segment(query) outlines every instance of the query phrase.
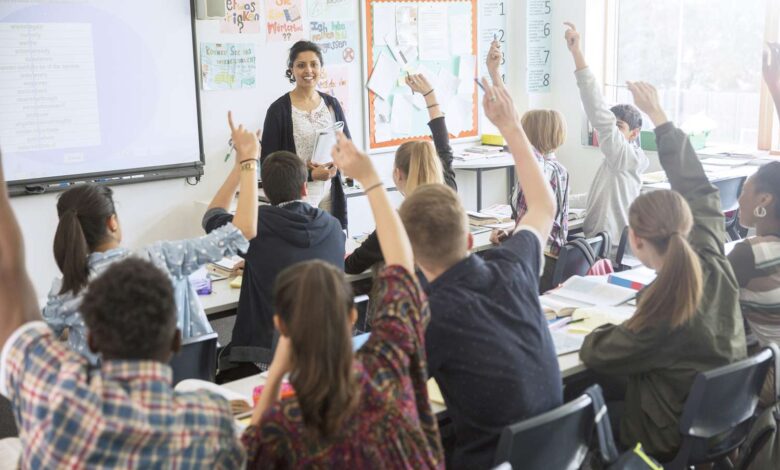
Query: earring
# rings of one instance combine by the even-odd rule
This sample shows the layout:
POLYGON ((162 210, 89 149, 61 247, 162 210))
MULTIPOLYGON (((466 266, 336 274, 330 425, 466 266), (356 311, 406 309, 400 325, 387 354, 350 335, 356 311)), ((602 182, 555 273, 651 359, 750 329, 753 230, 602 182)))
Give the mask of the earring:
POLYGON ((767 213, 766 208, 761 206, 757 206, 754 210, 753 213, 755 217, 759 218, 763 218, 765 217, 767 213))

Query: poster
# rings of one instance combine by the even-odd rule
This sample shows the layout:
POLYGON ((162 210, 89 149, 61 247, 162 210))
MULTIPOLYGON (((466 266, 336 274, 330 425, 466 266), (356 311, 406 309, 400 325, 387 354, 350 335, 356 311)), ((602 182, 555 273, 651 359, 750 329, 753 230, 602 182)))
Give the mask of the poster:
POLYGON ((349 21, 329 20, 330 21, 310 21, 310 40, 319 45, 322 50, 324 61, 326 65, 332 64, 351 63, 357 59, 357 53, 358 31, 357 22, 353 21, 349 21))
POLYGON ((318 89, 328 94, 337 98, 343 109, 345 115, 349 115, 349 73, 350 67, 346 65, 334 65, 323 68, 321 77, 318 83, 318 89))
POLYGON ((220 32, 242 34, 260 33, 260 25, 261 21, 260 7, 258 4, 260 0, 226 0, 226 14, 224 19, 220 25, 220 32))
POLYGON ((307 13, 309 18, 321 20, 341 20, 345 21, 354 20, 354 0, 307 0, 307 13))
POLYGON ((255 45, 251 43, 200 43, 201 86, 204 91, 254 88, 256 81, 256 64, 255 45))
POLYGON ((551 63, 550 56, 552 49, 551 26, 552 19, 551 2, 544 0, 529 0, 527 5, 527 89, 529 93, 550 92, 551 74, 551 63))
POLYGON ((267 42, 294 42, 303 38, 304 32, 302 13, 301 0, 266 0, 267 32, 267 42))

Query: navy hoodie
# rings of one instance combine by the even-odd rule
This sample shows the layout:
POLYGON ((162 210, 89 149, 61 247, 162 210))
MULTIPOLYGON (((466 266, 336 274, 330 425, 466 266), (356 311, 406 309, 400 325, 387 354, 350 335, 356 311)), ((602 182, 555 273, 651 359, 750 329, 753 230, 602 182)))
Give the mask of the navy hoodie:
MULTIPOLYGON (((339 221, 331 215, 304 202, 296 201, 282 207, 267 205, 259 206, 257 235, 250 243, 248 251, 244 255, 245 265, 236 319, 228 352, 226 357, 231 362, 249 362, 270 364, 272 358, 273 320, 273 289, 277 275, 286 268, 296 263, 316 259, 324 260, 343 270, 345 253, 345 236, 339 221)), ((203 219, 203 227, 207 233, 233 220, 233 215, 220 208, 208 210, 203 219)))

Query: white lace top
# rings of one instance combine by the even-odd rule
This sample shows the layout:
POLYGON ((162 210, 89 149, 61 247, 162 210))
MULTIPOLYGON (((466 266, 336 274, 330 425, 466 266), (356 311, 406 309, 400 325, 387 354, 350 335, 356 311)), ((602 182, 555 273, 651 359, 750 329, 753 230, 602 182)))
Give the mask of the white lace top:
MULTIPOLYGON (((313 155, 317 131, 333 125, 334 120, 323 98, 320 103, 313 111, 305 111, 292 106, 293 136, 297 155, 305 162, 310 161, 313 155)), ((312 181, 307 184, 309 195, 306 199, 308 203, 316 207, 318 206, 329 211, 331 181, 312 181)))

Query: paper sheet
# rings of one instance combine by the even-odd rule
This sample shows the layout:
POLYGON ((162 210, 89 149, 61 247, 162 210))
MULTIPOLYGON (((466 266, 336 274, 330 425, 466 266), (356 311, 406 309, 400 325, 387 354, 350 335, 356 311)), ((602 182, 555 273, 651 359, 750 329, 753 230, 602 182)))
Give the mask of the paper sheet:
POLYGON ((396 82, 401 70, 398 64, 387 53, 380 52, 370 78, 368 79, 367 87, 383 99, 387 99, 395 86, 396 82))
POLYGON ((388 101, 377 97, 374 102, 374 106, 375 116, 377 123, 390 123, 390 105, 388 101))
POLYGON ((468 55, 472 53, 472 35, 471 20, 468 15, 454 15, 449 18, 449 33, 450 55, 468 55))
POLYGON ((411 134, 412 126, 412 121, 411 117, 413 112, 411 103, 402 96, 394 96, 392 105, 391 122, 392 131, 394 135, 399 135, 406 136, 411 134))
POLYGON ((422 95, 418 93, 412 94, 403 94, 404 98, 408 100, 417 110, 427 110, 427 105, 425 99, 422 95))
POLYGON ((459 59, 459 68, 458 77, 460 81, 457 91, 457 94, 462 95, 472 95, 475 87, 474 78, 476 78, 476 57, 473 55, 461 55, 459 59))
POLYGON ((427 3, 419 6, 418 12, 419 36, 419 54, 421 60, 445 60, 449 58, 448 31, 448 12, 446 4, 433 4, 427 3))
POLYGON ((436 82, 436 95, 441 109, 445 112, 449 112, 449 103, 457 94, 460 82, 459 78, 452 74, 449 70, 442 68, 439 72, 436 82))
POLYGON ((373 9, 373 42, 374 46, 382 46, 386 44, 385 37, 389 35, 394 38, 396 34, 395 25, 394 21, 388 21, 388 18, 393 18, 395 14, 395 6, 391 4, 374 3, 372 7, 373 9))
POLYGON ((398 5, 395 11, 395 23, 396 41, 399 47, 404 48, 412 46, 418 46, 418 9, 416 6, 402 5, 398 5))
POLYGON ((448 103, 447 114, 447 126, 450 133, 456 136, 464 131, 472 129, 473 126, 472 113, 473 108, 472 104, 471 97, 457 96, 448 103))

